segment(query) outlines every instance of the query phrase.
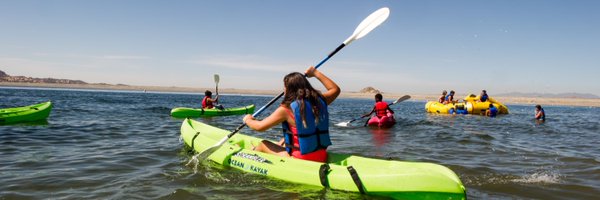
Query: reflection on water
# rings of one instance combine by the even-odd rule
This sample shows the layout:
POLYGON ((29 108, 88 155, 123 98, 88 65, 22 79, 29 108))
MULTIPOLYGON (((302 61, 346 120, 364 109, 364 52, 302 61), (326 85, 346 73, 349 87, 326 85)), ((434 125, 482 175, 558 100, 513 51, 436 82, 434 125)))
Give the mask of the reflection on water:
MULTIPOLYGON (((0 199, 37 199, 41 198, 64 199, 155 199, 160 198, 173 199, 353 199, 379 197, 366 197, 359 194, 298 185, 242 172, 205 161, 198 166, 198 173, 193 173, 193 168, 184 166, 192 156, 179 138, 181 120, 171 118, 168 113, 172 107, 193 107, 199 105, 201 94, 178 94, 127 92, 17 89, 0 89, 0 107, 12 107, 26 105, 52 100, 55 104, 48 121, 0 126, 0 181, 0 199)), ((457 173, 467 188, 469 199, 594 199, 600 196, 600 149, 597 144, 600 128, 598 115, 600 108, 544 106, 548 121, 538 124, 533 119, 533 106, 508 105, 512 113, 492 118, 468 115, 437 115, 424 113, 424 102, 406 101, 393 106, 398 123, 389 129, 365 128, 361 119, 346 127, 331 126, 332 145, 328 151, 399 160, 432 162, 447 166, 457 173)), ((348 121, 372 109, 372 99, 338 99, 330 107, 331 124, 348 121)), ((220 101, 227 106, 255 104, 260 107, 272 97, 232 96, 224 95, 220 101)), ((199 120, 231 131, 240 125, 242 116, 227 116, 199 120)), ((281 136, 281 129, 277 127, 268 131, 258 132, 242 129, 241 133, 277 141, 281 136)), ((271 107, 262 116, 267 116, 275 107, 271 107)))
POLYGON ((41 126, 48 125, 48 121, 45 119, 43 120, 42 120, 26 122, 8 123, 0 124, 0 126, 41 126))
POLYGON ((392 131, 391 133, 390 129, 374 128, 373 128, 368 128, 368 129, 372 136, 373 140, 374 143, 376 147, 380 147, 390 142, 392 137, 392 131))

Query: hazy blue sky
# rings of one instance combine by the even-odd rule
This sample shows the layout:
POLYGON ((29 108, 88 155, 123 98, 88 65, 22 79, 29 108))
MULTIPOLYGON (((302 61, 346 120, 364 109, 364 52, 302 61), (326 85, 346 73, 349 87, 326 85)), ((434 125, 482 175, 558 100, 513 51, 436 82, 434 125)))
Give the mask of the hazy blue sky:
POLYGON ((63 78, 117 84, 198 87, 214 87, 213 74, 217 73, 221 75, 220 88, 267 89, 282 89, 282 77, 289 72, 302 71, 310 65, 315 65, 352 33, 357 25, 372 12, 382 7, 389 7, 391 11, 388 21, 365 37, 345 48, 319 69, 331 77, 346 91, 357 91, 366 86, 372 86, 387 92, 410 93, 438 93, 443 89, 453 89, 460 93, 476 93, 485 88, 491 94, 509 92, 579 92, 600 94, 600 1, 531 0, 499 1, 252 1, 220 1, 74 0, 36 1, 16 0, 0 2, 0 69, 11 75, 63 78))

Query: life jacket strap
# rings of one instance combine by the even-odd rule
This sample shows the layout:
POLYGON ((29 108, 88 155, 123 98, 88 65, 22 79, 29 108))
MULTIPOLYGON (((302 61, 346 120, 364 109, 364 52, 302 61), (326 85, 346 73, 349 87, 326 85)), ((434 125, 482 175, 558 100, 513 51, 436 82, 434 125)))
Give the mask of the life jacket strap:
POLYGON ((329 134, 329 130, 317 130, 313 133, 309 134, 298 134, 298 137, 301 138, 309 137, 314 135, 329 134))
MULTIPOLYGON (((319 130, 317 129, 314 133, 310 134, 306 134, 298 135, 298 138, 304 138, 316 135, 317 144, 317 148, 314 151, 321 149, 325 149, 328 147, 326 146, 321 145, 321 139, 320 135, 325 134, 329 134, 329 130, 319 130)), ((296 149, 298 149, 297 147, 296 149)))
MULTIPOLYGON (((294 146, 293 143, 293 133, 290 132, 288 128, 284 128, 283 130, 284 140, 284 146, 286 149, 287 153, 291 156, 292 154, 292 150, 294 149, 299 150, 299 148, 294 146)), ((285 125, 284 125, 284 127, 290 127, 285 125)))

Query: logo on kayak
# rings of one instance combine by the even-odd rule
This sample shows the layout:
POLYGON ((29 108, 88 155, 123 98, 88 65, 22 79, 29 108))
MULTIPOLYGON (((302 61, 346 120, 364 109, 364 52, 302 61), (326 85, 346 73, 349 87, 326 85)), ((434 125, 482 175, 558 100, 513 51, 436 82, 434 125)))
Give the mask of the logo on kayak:
POLYGON ((238 167, 244 170, 254 172, 259 174, 266 175, 268 174, 268 170, 263 168, 254 166, 237 160, 231 159, 230 160, 230 165, 236 167, 238 167))
POLYGON ((262 163, 265 163, 272 164, 272 162, 262 157, 261 157, 256 154, 250 154, 241 152, 237 152, 239 153, 233 154, 233 156, 251 160, 262 163))
POLYGON ((243 169, 247 171, 255 172, 256 173, 266 175, 268 174, 268 170, 263 168, 248 164, 238 160, 234 159, 234 157, 237 157, 242 158, 247 160, 251 160, 262 163, 266 163, 271 164, 272 162, 255 154, 250 154, 239 152, 238 152, 231 157, 229 161, 230 165, 233 166, 243 169))

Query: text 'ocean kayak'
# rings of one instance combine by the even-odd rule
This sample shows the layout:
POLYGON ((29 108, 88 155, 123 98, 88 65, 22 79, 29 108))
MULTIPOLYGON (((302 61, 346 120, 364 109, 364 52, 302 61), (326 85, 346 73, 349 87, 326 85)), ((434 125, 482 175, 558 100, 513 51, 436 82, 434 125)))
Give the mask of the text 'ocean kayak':
POLYGON ((49 115, 51 111, 52 107, 52 102, 46 102, 42 103, 28 106, 0 109, 0 124, 9 124, 23 122, 31 122, 38 121, 46 119, 49 115))
MULTIPOLYGON (((245 135, 238 133, 231 138, 222 146, 207 158, 216 163, 249 172, 295 183, 332 188, 338 190, 361 192, 371 195, 381 195, 395 198, 440 199, 466 199, 465 188, 456 174, 448 168, 437 164, 420 162, 414 162, 374 159, 344 154, 328 153, 328 163, 322 163, 262 153, 251 150, 253 145, 257 146, 262 139, 245 135)), ((186 145, 190 146, 197 152, 202 152, 216 143, 230 132, 222 129, 189 119, 185 119, 181 127, 181 135, 186 145)))
POLYGON ((183 107, 173 108, 170 115, 176 118, 199 117, 206 117, 221 116, 238 115, 251 114, 254 112, 255 106, 253 105, 248 105, 250 106, 231 108, 220 109, 214 108, 210 109, 192 108, 187 108, 183 107))

